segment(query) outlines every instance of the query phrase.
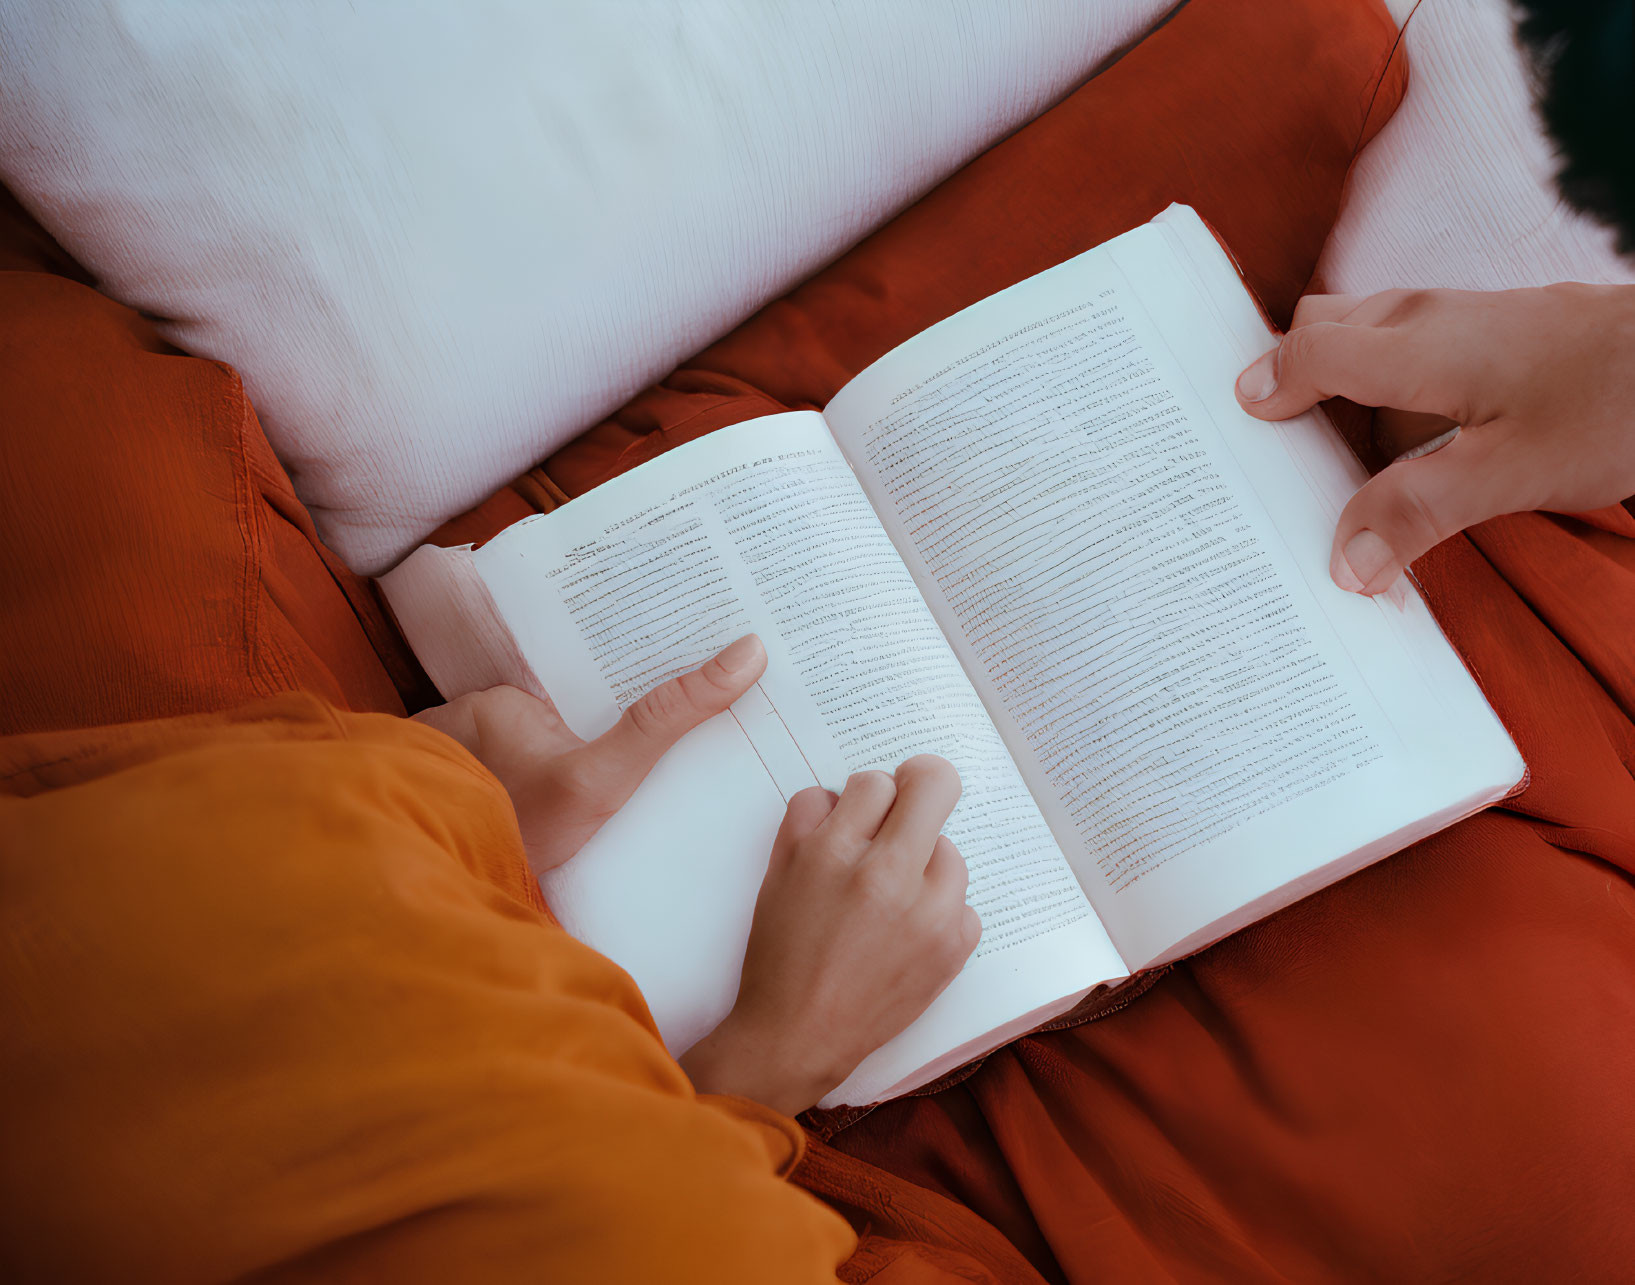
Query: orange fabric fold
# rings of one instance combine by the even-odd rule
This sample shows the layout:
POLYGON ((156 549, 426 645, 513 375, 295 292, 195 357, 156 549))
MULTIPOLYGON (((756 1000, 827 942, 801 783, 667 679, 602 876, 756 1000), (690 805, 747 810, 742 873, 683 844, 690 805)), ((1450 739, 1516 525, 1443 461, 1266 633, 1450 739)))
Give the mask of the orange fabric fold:
POLYGON ((660 1041, 633 981, 530 905, 530 877, 505 791, 452 740, 406 719, 340 713, 307 695, 288 695, 235 713, 0 740, 0 776, 14 797, 0 801, 0 1014, 7 1036, 0 1048, 0 1274, 9 1280, 709 1281, 829 1281, 854 1239, 842 1220, 781 1177, 800 1157, 802 1136, 793 1122, 750 1102, 698 1098, 660 1041))

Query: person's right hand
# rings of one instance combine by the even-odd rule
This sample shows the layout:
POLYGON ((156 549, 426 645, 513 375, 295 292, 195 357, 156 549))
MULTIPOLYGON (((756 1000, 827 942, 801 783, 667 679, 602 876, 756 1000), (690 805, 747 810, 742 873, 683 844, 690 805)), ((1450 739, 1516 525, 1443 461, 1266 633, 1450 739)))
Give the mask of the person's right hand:
POLYGON ((1498 292, 1392 290, 1371 296, 1313 295, 1300 300, 1290 330, 1278 347, 1254 362, 1238 379, 1238 399, 1249 413, 1268 421, 1289 418, 1332 396, 1418 415, 1377 418, 1376 434, 1396 460, 1360 489, 1342 512, 1331 555, 1330 573, 1340 588, 1371 595, 1385 592, 1413 559, 1462 529, 1501 514, 1537 509, 1581 513, 1635 496, 1635 287, 1571 284, 1498 292), (1458 425, 1450 444, 1410 459, 1402 454, 1458 425))
POLYGON ((963 858, 941 831, 960 795, 959 775, 945 759, 926 754, 908 760, 892 775, 873 770, 852 776, 839 797, 814 787, 791 798, 758 900, 736 1003, 726 1020, 679 1059, 700 1092, 736 1093, 792 1115, 818 1102, 872 1052, 916 1019, 957 974, 976 946, 982 929, 976 911, 965 903, 967 871, 963 858))

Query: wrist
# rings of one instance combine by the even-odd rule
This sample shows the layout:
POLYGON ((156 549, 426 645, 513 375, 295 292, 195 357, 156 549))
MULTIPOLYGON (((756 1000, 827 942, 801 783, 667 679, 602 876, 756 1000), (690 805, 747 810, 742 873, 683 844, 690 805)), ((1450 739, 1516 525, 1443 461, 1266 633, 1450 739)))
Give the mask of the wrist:
POLYGON ((790 1042, 733 1012, 725 1020, 678 1059, 699 1093, 730 1094, 747 1098, 792 1117, 813 1106, 843 1079, 845 1072, 817 1066, 799 1056, 790 1042))

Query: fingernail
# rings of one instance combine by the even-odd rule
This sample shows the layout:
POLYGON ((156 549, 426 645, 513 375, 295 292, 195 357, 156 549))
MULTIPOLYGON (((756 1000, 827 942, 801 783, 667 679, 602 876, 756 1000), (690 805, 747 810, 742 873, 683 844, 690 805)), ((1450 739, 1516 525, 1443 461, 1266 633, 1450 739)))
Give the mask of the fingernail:
POLYGON ((1339 587, 1350 592, 1361 593, 1366 591, 1366 586, 1395 561, 1392 551, 1385 541, 1375 533, 1365 529, 1355 534, 1344 546, 1339 565, 1334 568, 1334 578, 1339 587))
POLYGON ((1273 349, 1258 359, 1240 375, 1237 384, 1239 394, 1246 401, 1251 403, 1263 401, 1275 391, 1277 382, 1276 359, 1277 350, 1273 349))
POLYGON ((736 673, 748 668, 759 658, 762 649, 762 645, 757 635, 751 634, 738 639, 721 652, 717 658, 723 669, 728 673, 736 673))

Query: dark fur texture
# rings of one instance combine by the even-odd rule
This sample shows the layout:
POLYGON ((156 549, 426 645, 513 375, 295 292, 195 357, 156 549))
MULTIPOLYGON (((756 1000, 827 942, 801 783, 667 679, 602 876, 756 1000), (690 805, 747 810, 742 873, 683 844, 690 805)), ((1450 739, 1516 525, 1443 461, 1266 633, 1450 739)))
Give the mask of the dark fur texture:
POLYGON ((1618 231, 1620 252, 1635 255, 1635 0, 1516 0, 1518 36, 1536 72, 1538 109, 1561 157, 1556 182, 1566 201, 1618 231))

